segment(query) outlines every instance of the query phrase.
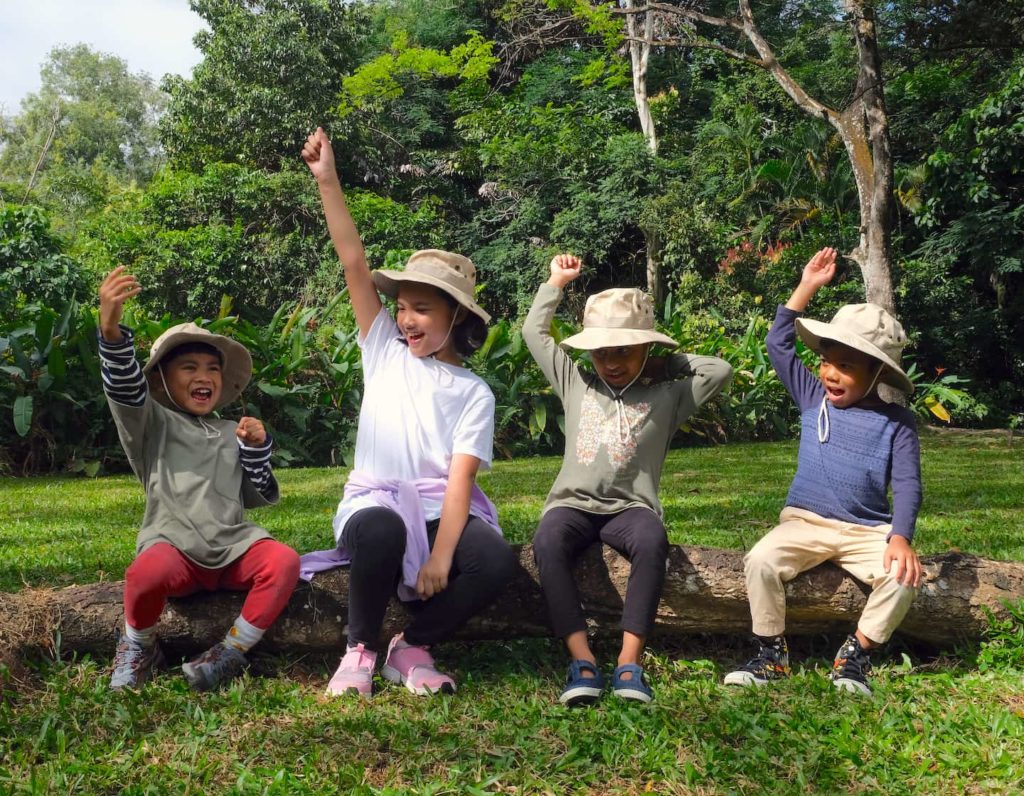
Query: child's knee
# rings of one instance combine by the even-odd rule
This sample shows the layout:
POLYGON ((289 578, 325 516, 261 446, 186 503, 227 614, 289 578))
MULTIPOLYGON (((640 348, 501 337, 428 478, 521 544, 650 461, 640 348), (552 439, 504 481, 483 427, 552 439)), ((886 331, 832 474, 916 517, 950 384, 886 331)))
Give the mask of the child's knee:
POLYGON ((744 558, 744 571, 747 579, 779 575, 779 568, 777 559, 771 546, 758 543, 748 551, 744 558))
POLYGON ((534 556, 539 565, 543 561, 559 557, 565 554, 563 534, 556 527, 542 525, 536 532, 532 542, 534 556))

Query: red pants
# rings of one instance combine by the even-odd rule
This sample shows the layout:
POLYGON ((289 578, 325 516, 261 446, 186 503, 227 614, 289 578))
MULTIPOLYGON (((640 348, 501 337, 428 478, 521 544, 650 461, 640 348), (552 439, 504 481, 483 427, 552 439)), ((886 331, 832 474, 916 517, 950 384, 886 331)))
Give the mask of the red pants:
POLYGON ((230 590, 249 591, 240 613, 246 621, 263 631, 269 628, 288 602, 298 578, 299 556, 293 549, 272 539, 263 539, 254 543, 240 558, 223 568, 212 569, 199 566, 168 543, 156 543, 140 554, 127 569, 125 577, 124 600, 126 623, 133 628, 143 630, 155 625, 165 605, 167 597, 181 597, 201 591, 230 590))

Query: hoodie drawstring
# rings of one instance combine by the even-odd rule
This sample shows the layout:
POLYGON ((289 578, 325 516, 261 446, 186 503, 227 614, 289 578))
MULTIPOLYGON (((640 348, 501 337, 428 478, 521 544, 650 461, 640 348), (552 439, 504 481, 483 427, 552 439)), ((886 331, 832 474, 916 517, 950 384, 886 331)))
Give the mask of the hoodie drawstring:
POLYGON ((598 372, 598 377, 606 387, 612 395, 616 409, 616 417, 617 433, 620 443, 627 442, 632 431, 631 423, 622 401, 622 396, 636 381, 642 375, 650 354, 650 347, 648 347, 642 364, 637 373, 630 382, 619 391, 611 387, 598 372), (622 430, 625 424, 625 431, 622 430))

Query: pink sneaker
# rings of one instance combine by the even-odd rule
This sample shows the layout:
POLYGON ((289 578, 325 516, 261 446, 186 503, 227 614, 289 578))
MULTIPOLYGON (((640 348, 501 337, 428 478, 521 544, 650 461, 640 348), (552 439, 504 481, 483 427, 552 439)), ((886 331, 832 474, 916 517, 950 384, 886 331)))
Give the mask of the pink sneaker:
POLYGON ((360 643, 355 647, 349 647, 338 667, 328 684, 326 691, 327 695, 332 696, 352 694, 369 698, 372 694, 372 686, 373 672, 377 656, 376 652, 365 649, 364 645, 360 643))
POLYGON ((449 676, 435 669, 433 659, 426 648, 406 644, 400 635, 396 635, 391 641, 381 674, 388 681, 404 684, 409 691, 420 696, 425 696, 440 693, 453 694, 456 689, 454 680, 449 676))

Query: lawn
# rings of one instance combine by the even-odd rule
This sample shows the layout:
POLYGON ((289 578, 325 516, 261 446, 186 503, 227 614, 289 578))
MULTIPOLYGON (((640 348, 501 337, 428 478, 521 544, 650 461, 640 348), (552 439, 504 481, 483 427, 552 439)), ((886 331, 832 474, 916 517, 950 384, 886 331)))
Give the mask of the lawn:
MULTIPOLYGON (((368 703, 321 697, 332 661, 257 658, 255 672, 221 693, 195 696, 172 669, 139 693, 110 694, 105 685, 107 659, 41 662, 35 680, 0 705, 0 793, 488 793, 497 792, 670 793, 1012 793, 1024 791, 1024 646, 1019 625, 996 633, 998 643, 931 656, 897 642, 890 656, 876 658, 875 698, 866 701, 835 693, 823 677, 837 638, 797 639, 795 677, 770 691, 727 690, 719 684, 722 674, 747 654, 744 639, 658 639, 646 661, 657 690, 657 702, 645 708, 606 699, 594 707, 571 712, 555 702, 564 662, 557 644, 534 640, 447 646, 437 656, 459 679, 455 697, 424 700, 389 686, 368 703)), ((126 476, 92 480, 45 478, 0 481, 0 590, 120 578, 132 556, 135 530, 143 505, 140 487, 126 476)), ((923 437, 925 501, 918 527, 917 549, 926 554, 955 548, 993 558, 1024 561, 1024 454, 1001 437, 923 437)), ((673 451, 666 466, 662 492, 673 542, 744 549, 773 524, 795 465, 795 442, 673 451)), ((326 546, 343 470, 281 470, 282 504, 253 514, 279 538, 303 550, 326 546)), ((499 463, 482 480, 512 541, 528 541, 559 461, 543 458, 499 463)), ((598 648, 607 662, 614 650, 603 642, 598 648)))

